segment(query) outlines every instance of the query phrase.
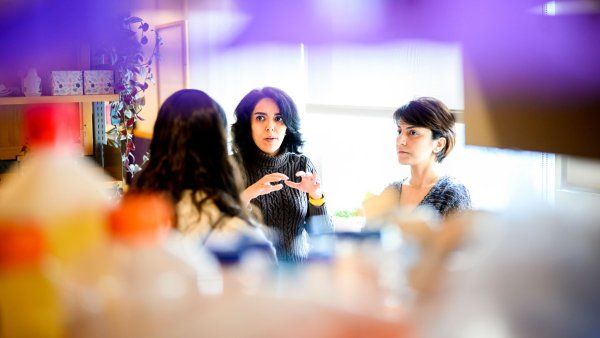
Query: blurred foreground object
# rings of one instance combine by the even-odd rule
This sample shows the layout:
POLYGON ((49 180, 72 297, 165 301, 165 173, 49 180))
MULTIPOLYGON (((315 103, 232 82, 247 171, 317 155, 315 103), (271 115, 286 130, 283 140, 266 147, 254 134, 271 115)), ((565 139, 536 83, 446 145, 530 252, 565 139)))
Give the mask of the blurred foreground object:
POLYGON ((444 269, 445 273, 437 295, 424 304, 417 315, 422 337, 526 337, 530 338, 577 337, 597 337, 600 332, 598 317, 600 310, 600 292, 597 284, 600 279, 600 227, 600 215, 597 210, 578 214, 564 210, 553 210, 531 207, 524 211, 513 210, 501 215, 489 215, 483 219, 473 219, 472 230, 465 238, 463 248, 454 254, 444 269))
POLYGON ((109 216, 109 232, 112 240, 105 245, 82 255, 63 275, 59 280, 68 312, 68 329, 71 337, 162 337, 173 336, 169 333, 176 328, 182 315, 186 314, 202 302, 199 297, 196 269, 166 250, 163 246, 168 239, 174 220, 174 209, 170 201, 159 195, 126 195, 120 205, 109 216))
POLYGON ((313 337, 331 338, 336 337, 375 337, 382 338, 386 337, 409 338, 416 337, 411 327, 403 323, 379 320, 373 317, 361 315, 297 299, 287 298, 275 298, 259 296, 238 296, 221 299, 208 299, 195 311, 181 317, 178 325, 170 333, 171 337, 187 337, 191 336, 219 338, 224 337, 313 337), (182 331, 189 333, 181 335, 182 331))
POLYGON ((0 219, 26 220, 33 219, 42 227, 47 238, 49 253, 64 261, 72 259, 100 241, 104 235, 104 213, 109 209, 109 198, 103 183, 110 180, 100 169, 76 153, 75 140, 79 134, 79 116, 76 106, 56 104, 28 106, 24 114, 26 133, 31 150, 13 176, 0 184, 0 219))
POLYGON ((0 220, 0 336, 5 338, 20 337, 43 337, 56 338, 63 337, 63 315, 56 291, 45 271, 46 245, 43 233, 37 225, 31 222, 6 222, 0 220))

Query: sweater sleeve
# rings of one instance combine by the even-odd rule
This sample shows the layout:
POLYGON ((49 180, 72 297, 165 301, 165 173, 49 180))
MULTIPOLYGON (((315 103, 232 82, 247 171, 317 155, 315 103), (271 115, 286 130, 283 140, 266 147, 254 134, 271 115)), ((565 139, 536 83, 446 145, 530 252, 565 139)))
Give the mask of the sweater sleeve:
MULTIPOLYGON (((314 206, 308 202, 308 211, 307 216, 305 220, 305 228, 309 234, 315 234, 330 233, 334 231, 334 227, 331 218, 328 213, 327 208, 327 202, 321 206, 318 207, 314 206)), ((310 159, 306 158, 306 165, 305 172, 317 173, 316 169, 310 159)), ((306 194, 306 198, 308 199, 308 194, 306 194)))
POLYGON ((471 209, 471 201, 469 193, 466 187, 463 184, 457 183, 449 186, 444 192, 444 196, 447 203, 444 208, 443 215, 445 217, 453 213, 465 211, 471 209))

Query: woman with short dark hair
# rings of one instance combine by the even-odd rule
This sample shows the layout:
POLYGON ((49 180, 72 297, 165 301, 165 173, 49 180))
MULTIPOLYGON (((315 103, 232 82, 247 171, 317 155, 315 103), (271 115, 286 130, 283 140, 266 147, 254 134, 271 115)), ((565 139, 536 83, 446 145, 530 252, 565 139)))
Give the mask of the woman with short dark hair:
POLYGON ((392 192, 399 198, 399 202, 402 207, 410 209, 420 206, 428 206, 437 212, 440 216, 445 217, 453 213, 469 209, 471 205, 469 193, 465 186, 449 176, 441 176, 438 172, 436 163, 441 163, 452 150, 455 144, 455 134, 454 130, 455 118, 446 106, 440 101, 433 98, 423 97, 412 101, 399 108, 393 115, 398 128, 398 133, 396 143, 397 156, 400 164, 409 165, 411 169, 410 177, 394 183, 388 187, 387 192, 392 192))
POLYGON ((210 239, 211 233, 239 233, 261 241, 268 242, 258 224, 251 220, 240 199, 241 181, 235 162, 230 160, 227 149, 226 132, 226 115, 219 104, 201 90, 185 89, 176 92, 166 99, 158 113, 150 146, 150 158, 133 183, 131 192, 153 192, 164 193, 176 203, 177 219, 177 228, 184 234, 198 238, 204 242, 210 239))
POLYGON ((300 120, 295 103, 286 93, 279 89, 271 87, 253 90, 244 97, 235 109, 236 121, 232 126, 234 155, 243 168, 247 188, 242 193, 242 200, 247 206, 251 201, 260 207, 263 216, 264 224, 278 231, 280 242, 277 246, 278 258, 285 260, 297 261, 307 257, 309 249, 307 231, 316 229, 319 233, 332 231, 333 227, 326 210, 325 201, 320 182, 313 163, 299 152, 303 142, 300 130, 300 120), (292 180, 298 178, 299 183, 292 180))

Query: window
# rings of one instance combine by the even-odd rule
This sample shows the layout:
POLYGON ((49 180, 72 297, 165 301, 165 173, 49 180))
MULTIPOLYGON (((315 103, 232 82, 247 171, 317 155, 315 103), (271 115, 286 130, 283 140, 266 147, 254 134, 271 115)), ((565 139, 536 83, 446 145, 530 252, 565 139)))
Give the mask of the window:
MULTIPOLYGON (((395 151, 396 128, 392 117, 393 111, 360 114, 334 112, 330 107, 329 111, 308 111, 303 122, 307 140, 306 151, 319 165, 324 186, 329 196, 328 205, 334 213, 338 211, 349 211, 360 207, 365 195, 369 193, 379 193, 388 185, 409 175, 409 168, 398 164, 395 151)), ((464 125, 459 122, 456 126, 457 143, 453 151, 440 166, 442 173, 454 176, 469 189, 474 208, 493 211, 498 211, 524 200, 536 200, 552 204, 553 194, 554 156, 550 154, 470 146, 464 146, 464 125)))
MULTIPOLYGON (((421 96, 433 96, 443 101, 453 110, 462 111, 464 107, 462 68, 460 46, 422 41, 407 41, 400 43, 375 46, 305 47, 301 45, 266 45, 219 50, 212 49, 199 58, 192 57, 191 74, 192 86, 205 90, 222 104, 230 116, 239 100, 251 89, 269 85, 282 88, 295 99, 302 117, 302 131, 307 142, 304 150, 318 168, 327 194, 327 202, 331 213, 352 211, 360 207, 366 194, 379 192, 389 184, 408 175, 409 168, 398 165, 395 150, 396 129, 392 116, 395 109, 409 100, 421 96)), ((444 172, 457 178, 470 190, 473 206, 478 209, 499 210, 522 198, 535 199, 551 202, 553 198, 554 156, 549 154, 464 146, 464 125, 457 124, 457 146, 441 166, 444 172)))

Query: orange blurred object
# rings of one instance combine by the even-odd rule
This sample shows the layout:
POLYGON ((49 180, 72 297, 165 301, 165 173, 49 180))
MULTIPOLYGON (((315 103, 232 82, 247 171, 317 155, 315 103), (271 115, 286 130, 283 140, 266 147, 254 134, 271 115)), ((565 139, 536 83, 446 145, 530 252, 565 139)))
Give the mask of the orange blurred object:
POLYGON ((24 221, 20 222, 10 221, 0 221, 0 269, 5 269, 25 265, 34 265, 39 264, 46 250, 46 244, 43 236, 43 232, 36 222, 32 221, 24 221))
POLYGON ((129 194, 124 197, 120 205, 109 216, 109 230, 114 239, 120 240, 133 244, 143 245, 156 243, 167 235, 169 229, 174 226, 175 218, 175 212, 173 204, 165 197, 159 194, 129 194))

